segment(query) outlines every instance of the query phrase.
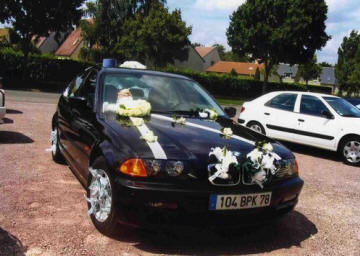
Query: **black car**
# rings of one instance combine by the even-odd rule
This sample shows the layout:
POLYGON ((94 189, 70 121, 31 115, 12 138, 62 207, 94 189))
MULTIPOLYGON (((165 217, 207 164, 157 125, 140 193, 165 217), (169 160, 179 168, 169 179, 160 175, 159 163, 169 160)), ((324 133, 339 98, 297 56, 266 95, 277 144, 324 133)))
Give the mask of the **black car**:
POLYGON ((353 105, 360 109, 360 98, 347 98, 345 99, 353 105))
POLYGON ((236 123, 229 118, 235 116, 235 109, 229 108, 222 109, 208 93, 194 81, 184 76, 153 71, 117 68, 89 68, 72 81, 59 99, 57 110, 52 119, 52 151, 53 159, 58 162, 65 160, 86 190, 90 217, 97 229, 107 235, 115 231, 119 222, 138 226, 149 225, 204 225, 220 227, 251 225, 261 223, 292 210, 297 203, 303 184, 298 175, 298 168, 293 154, 281 144, 236 123))

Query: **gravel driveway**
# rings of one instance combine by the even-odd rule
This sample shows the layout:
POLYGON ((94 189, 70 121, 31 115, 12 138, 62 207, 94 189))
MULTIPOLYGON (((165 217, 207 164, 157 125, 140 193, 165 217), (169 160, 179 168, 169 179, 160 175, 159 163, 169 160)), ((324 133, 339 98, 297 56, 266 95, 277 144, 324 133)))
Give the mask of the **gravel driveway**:
POLYGON ((93 226, 87 214, 87 208, 84 196, 84 190, 67 166, 55 164, 51 159, 49 148, 50 127, 51 119, 56 107, 54 104, 40 103, 25 103, 11 99, 7 101, 8 114, 4 124, 0 125, 0 255, 150 255, 155 254, 188 255, 218 255, 255 254, 278 255, 360 255, 360 168, 345 166, 334 153, 300 146, 288 145, 295 153, 299 163, 301 175, 306 182, 296 210, 285 217, 268 226, 229 232, 218 232, 206 229, 195 230, 142 231, 125 228, 112 238, 101 235, 93 226))

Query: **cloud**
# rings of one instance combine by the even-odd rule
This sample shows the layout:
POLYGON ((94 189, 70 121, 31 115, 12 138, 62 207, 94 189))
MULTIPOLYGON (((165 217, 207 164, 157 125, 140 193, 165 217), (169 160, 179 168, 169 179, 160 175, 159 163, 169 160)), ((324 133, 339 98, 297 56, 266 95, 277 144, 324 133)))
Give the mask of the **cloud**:
POLYGON ((236 10, 239 6, 245 2, 247 0, 196 0, 195 5, 194 3, 195 8, 210 11, 220 10, 227 11, 232 11, 236 10))

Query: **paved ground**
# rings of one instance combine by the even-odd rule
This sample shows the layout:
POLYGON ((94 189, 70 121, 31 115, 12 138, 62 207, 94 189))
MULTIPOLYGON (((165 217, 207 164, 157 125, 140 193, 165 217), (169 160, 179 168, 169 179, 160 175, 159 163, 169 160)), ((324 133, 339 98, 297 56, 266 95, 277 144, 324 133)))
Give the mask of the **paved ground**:
MULTIPOLYGON (((160 254, 183 255, 215 255, 254 254, 277 255, 360 255, 360 169, 344 165, 333 153, 300 146, 289 145, 298 158, 301 174, 306 183, 296 210, 272 225, 260 227, 253 230, 240 230, 236 232, 215 232, 207 229, 203 230, 141 231, 124 228, 115 238, 107 238, 96 231, 87 215, 87 207, 83 196, 84 190, 67 166, 54 164, 49 153, 50 121, 56 105, 44 103, 25 103, 20 100, 30 100, 20 95, 7 100, 8 113, 5 124, 0 125, 0 255, 145 255, 160 254)), ((39 99, 30 98, 31 102, 39 102, 39 99)))

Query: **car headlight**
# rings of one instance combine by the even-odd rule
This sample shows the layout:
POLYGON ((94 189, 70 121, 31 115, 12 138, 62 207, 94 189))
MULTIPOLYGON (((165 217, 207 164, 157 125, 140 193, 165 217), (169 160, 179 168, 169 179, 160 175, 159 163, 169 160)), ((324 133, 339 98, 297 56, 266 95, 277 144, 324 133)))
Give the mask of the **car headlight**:
POLYGON ((185 168, 184 162, 180 161, 160 160, 149 159, 145 159, 144 162, 148 176, 156 176, 162 173, 171 177, 175 177, 180 176, 183 172, 185 168))
POLYGON ((293 176, 298 175, 298 164, 296 160, 294 159, 288 159, 286 160, 281 160, 280 162, 280 166, 278 170, 275 175, 279 178, 283 178, 293 176))
POLYGON ((174 177, 181 175, 184 169, 184 165, 183 162, 179 161, 168 161, 166 164, 166 171, 169 176, 174 177))

